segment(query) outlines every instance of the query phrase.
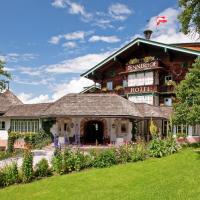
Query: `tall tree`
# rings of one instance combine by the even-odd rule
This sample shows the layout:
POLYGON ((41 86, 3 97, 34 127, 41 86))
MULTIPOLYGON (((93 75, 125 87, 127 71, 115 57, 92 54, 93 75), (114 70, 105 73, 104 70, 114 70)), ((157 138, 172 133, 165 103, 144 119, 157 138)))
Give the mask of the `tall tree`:
POLYGON ((191 125, 200 124, 200 58, 198 58, 193 65, 194 66, 190 69, 185 78, 176 88, 176 102, 174 105, 174 120, 175 124, 187 124, 191 125))
POLYGON ((182 11, 178 18, 181 24, 181 30, 184 34, 188 34, 195 33, 200 34, 200 0, 179 0, 179 6, 182 10, 182 11))
MULTIPOLYGON (((7 79, 11 79, 11 76, 9 72, 5 70, 5 62, 4 62, 0 60, 0 77, 3 77, 7 79)), ((6 80, 1 80, 0 78, 0 91, 4 90, 6 86, 6 80)))

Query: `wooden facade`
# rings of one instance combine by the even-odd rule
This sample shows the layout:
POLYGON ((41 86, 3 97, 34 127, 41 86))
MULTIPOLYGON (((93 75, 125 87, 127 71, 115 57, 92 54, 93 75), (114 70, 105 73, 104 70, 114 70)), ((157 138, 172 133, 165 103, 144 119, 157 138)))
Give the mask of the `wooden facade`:
MULTIPOLYGON (((158 43, 151 41, 151 44, 141 42, 139 38, 136 42, 131 46, 120 53, 116 53, 113 59, 109 59, 99 67, 93 70, 85 76, 101 86, 101 89, 94 92, 99 93, 115 93, 124 97, 136 103, 146 103, 158 106, 162 105, 171 106, 175 95, 173 83, 178 83, 183 80, 186 74, 191 67, 200 51, 187 50, 195 53, 185 52, 185 48, 178 47, 174 50, 172 45, 167 45, 172 48, 164 47, 158 43), (132 59, 136 59, 137 63, 134 64, 129 62, 132 59), (151 58, 150 62, 147 58, 151 58)), ((149 41, 141 39, 144 41, 149 41)))

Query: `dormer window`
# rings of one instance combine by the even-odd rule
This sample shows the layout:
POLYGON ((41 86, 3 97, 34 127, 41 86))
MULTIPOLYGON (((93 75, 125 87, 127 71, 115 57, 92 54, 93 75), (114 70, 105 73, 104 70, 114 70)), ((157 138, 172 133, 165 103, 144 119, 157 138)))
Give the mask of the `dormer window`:
POLYGON ((114 82, 111 81, 107 82, 107 90, 113 90, 113 83, 114 82))

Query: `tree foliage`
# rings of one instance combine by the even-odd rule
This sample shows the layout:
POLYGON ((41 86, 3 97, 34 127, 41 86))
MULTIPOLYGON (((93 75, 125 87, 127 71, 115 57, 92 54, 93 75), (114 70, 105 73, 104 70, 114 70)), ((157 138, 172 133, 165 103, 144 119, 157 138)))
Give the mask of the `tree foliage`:
POLYGON ((188 34, 194 32, 198 34, 200 34, 200 1, 198 0, 179 0, 179 7, 181 7, 182 11, 178 18, 181 24, 181 30, 184 34, 188 34))
MULTIPOLYGON (((11 79, 11 76, 9 72, 5 70, 5 62, 4 62, 0 60, 0 77, 4 77, 4 78, 11 79)), ((6 81, 5 80, 1 80, 1 78, 0 79, 0 91, 4 90, 6 86, 6 81)))
POLYGON ((186 76, 185 80, 181 81, 181 82, 176 88, 176 102, 174 105, 174 120, 175 124, 189 124, 191 125, 200 124, 200 58, 198 58, 193 65, 193 66, 189 71, 186 76))

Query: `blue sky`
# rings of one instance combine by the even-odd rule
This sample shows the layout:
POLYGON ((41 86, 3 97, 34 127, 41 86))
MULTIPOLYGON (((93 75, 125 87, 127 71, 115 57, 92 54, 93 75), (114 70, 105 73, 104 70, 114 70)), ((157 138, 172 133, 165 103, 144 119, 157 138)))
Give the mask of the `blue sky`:
POLYGON ((10 0, 0 0, 0 59, 6 61, 6 68, 12 73, 11 90, 21 98, 24 102, 31 103, 45 102, 57 99, 65 94, 72 92, 79 92, 83 86, 87 86, 93 83, 83 78, 80 78, 80 74, 94 65, 135 37, 143 37, 142 33, 145 28, 151 28, 154 32, 152 40, 163 41, 167 43, 192 41, 191 37, 185 36, 179 32, 179 25, 177 20, 177 16, 179 12, 177 1, 173 0, 162 1, 158 0, 149 1, 143 0, 125 0, 121 1, 107 0, 41 0, 20 0, 16 1, 10 0), (155 21, 155 17, 160 15, 166 15, 168 19, 168 23, 157 28, 156 30, 155 21))

